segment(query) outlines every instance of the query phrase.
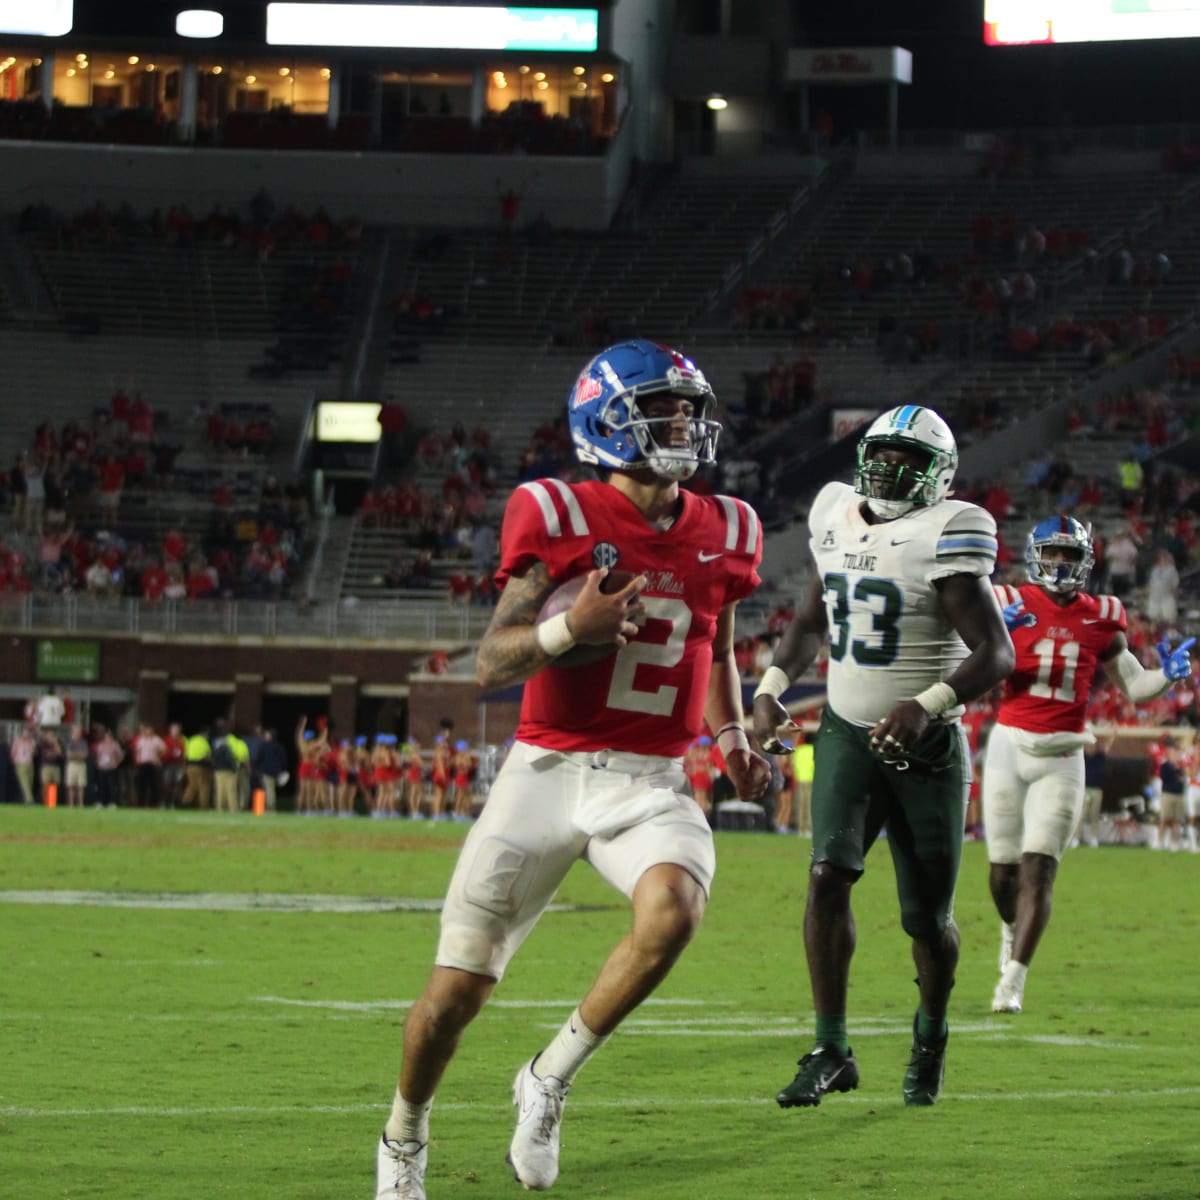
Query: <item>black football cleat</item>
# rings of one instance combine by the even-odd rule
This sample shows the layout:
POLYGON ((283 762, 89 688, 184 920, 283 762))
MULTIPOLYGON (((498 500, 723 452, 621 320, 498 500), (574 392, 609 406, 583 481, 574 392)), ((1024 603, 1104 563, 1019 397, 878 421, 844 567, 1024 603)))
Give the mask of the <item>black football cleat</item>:
POLYGON ((945 1065, 945 1056, 948 1034, 936 1040, 923 1040, 917 1033, 916 1019, 914 1016, 914 1033, 910 1061, 904 1078, 903 1097, 906 1106, 930 1106, 936 1102, 942 1087, 945 1065))
POLYGON ((820 1043, 798 1062, 799 1069, 793 1081, 777 1094, 777 1103, 784 1108, 819 1105, 821 1097, 829 1091, 846 1092, 855 1089, 860 1081, 857 1063, 850 1048, 843 1054, 832 1044, 820 1043))

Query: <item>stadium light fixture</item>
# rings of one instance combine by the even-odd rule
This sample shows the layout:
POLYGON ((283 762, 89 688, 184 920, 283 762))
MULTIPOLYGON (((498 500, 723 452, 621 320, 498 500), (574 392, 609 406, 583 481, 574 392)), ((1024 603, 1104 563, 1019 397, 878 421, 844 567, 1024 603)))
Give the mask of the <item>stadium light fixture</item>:
POLYGON ((219 37, 224 31, 224 15, 216 10, 198 9, 178 11, 176 19, 176 33, 182 37, 205 39, 219 37))
POLYGON ((706 101, 706 106, 713 111, 720 111, 728 108, 728 102, 723 96, 717 95, 712 95, 706 101))

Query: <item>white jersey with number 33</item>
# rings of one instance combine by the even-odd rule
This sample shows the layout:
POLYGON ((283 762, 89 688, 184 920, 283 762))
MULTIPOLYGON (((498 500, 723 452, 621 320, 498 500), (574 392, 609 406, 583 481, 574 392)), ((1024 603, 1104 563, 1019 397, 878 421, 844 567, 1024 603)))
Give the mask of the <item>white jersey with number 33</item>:
MULTIPOLYGON (((859 508, 865 500, 846 483, 828 483, 818 494, 809 515, 810 544, 823 585, 831 639, 827 697, 832 710, 852 724, 871 728, 901 701, 946 678, 968 652, 942 607, 934 582, 958 573, 986 577, 994 569, 997 547, 995 520, 984 509, 964 501, 944 500, 889 521, 869 525, 859 508)), ((961 713, 961 707, 946 714, 949 719, 961 713)))

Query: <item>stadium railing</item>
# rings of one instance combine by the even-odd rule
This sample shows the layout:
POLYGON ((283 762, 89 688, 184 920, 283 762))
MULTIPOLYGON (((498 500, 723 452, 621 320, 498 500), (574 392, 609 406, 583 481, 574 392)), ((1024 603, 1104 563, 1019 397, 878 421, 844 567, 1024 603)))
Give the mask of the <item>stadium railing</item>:
POLYGON ((52 630, 90 633, 243 636, 294 638, 379 639, 425 641, 475 641, 482 635, 492 615, 492 608, 451 606, 447 603, 391 602, 320 603, 213 600, 150 603, 123 597, 107 598, 77 595, 43 597, 32 594, 0 596, 0 626, 12 631, 52 630))
MULTIPOLYGON (((217 599, 147 602, 131 597, 98 597, 81 594, 44 596, 0 593, 0 627, 6 631, 60 631, 123 635, 188 635, 342 639, 381 639, 423 642, 478 642, 495 611, 484 605, 452 605, 445 601, 393 600, 320 602, 217 599)), ((774 594, 748 599, 739 606, 739 635, 753 634, 765 624, 767 614, 780 597, 774 594)))

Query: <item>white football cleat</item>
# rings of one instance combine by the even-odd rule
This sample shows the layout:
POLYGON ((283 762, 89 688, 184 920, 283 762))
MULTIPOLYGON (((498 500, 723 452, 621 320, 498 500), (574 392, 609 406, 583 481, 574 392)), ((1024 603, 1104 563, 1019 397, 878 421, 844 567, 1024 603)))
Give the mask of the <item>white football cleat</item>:
POLYGON ((424 1182, 428 1153, 428 1145, 412 1141, 400 1142, 388 1139, 385 1132, 379 1143, 377 1153, 377 1185, 376 1200, 427 1200, 424 1182))
POLYGON ((562 1115, 569 1085, 554 1076, 539 1078, 534 1073, 532 1060, 518 1071, 513 1084, 513 1103, 518 1111, 517 1122, 507 1158, 516 1178, 528 1190, 544 1190, 550 1188, 557 1179, 562 1115))
POLYGON ((1009 973, 1005 973, 1001 978, 995 989, 992 1004, 992 1011, 996 1013, 1009 1013, 1016 1014, 1022 1012, 1023 994, 1023 981, 1013 978, 1009 973))
POLYGON ((998 965, 999 971, 1003 974, 1011 958, 1015 937, 1015 927, 1006 922, 1002 922, 1001 937, 1001 942, 998 965))

